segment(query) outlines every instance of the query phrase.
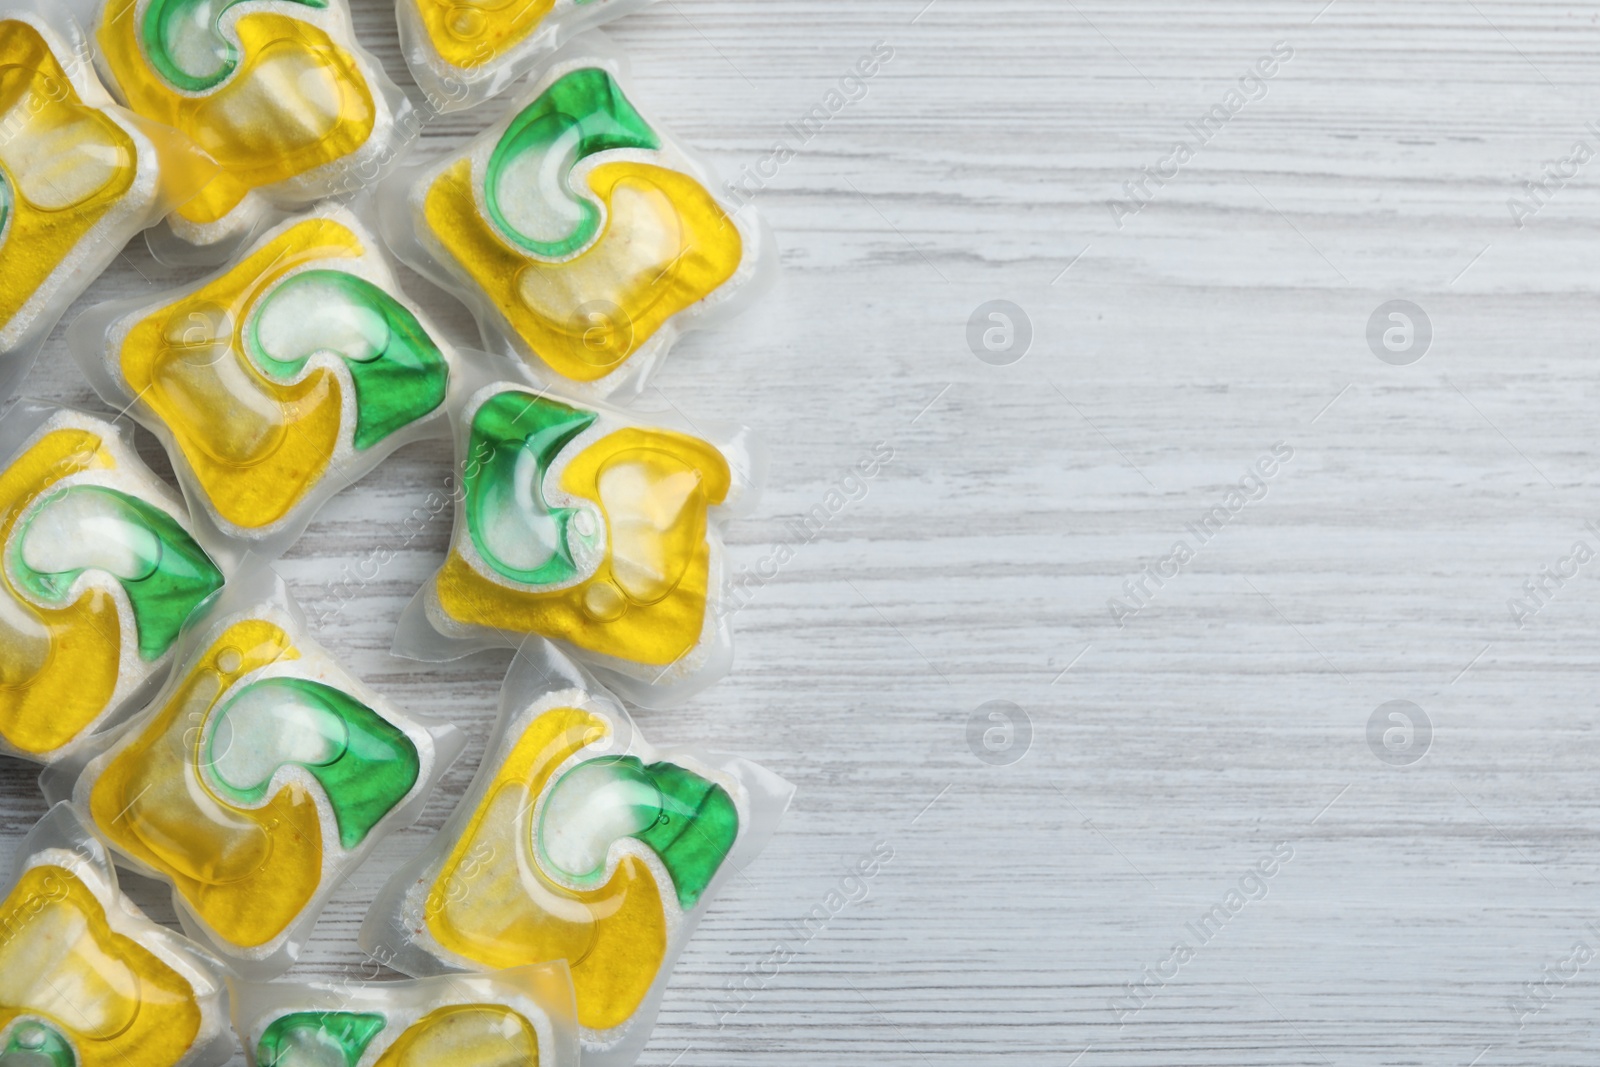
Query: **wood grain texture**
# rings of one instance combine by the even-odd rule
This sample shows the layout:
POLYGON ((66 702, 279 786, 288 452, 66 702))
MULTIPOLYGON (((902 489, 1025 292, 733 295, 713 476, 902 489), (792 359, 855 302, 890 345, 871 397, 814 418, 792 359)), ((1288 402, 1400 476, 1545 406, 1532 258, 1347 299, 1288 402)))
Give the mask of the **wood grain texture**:
MULTIPOLYGON (((731 177, 760 162, 878 40, 895 56, 755 197, 782 247, 778 289, 736 322, 680 343, 646 401, 758 426, 774 457, 762 506, 729 532, 735 563, 754 566, 882 440, 895 457, 738 615, 736 672, 688 709, 638 715, 655 740, 708 743, 761 760, 798 784, 796 805, 770 849, 718 898, 673 978, 646 1065, 1029 1063, 1033 1065, 1579 1064, 1600 1052, 1600 961, 1567 965, 1578 941, 1600 953, 1600 740, 1594 695, 1600 606, 1591 562, 1519 629, 1506 601, 1600 522, 1596 435, 1600 163, 1590 163, 1519 229, 1506 203, 1526 179, 1596 136, 1600 5, 1486 0, 985 0, 668 0, 615 26, 648 106, 731 177), (1281 441, 1294 457, 1135 617, 1114 623, 1106 604, 1281 441), (1144 208, 1118 225, 1107 205, 1278 42, 1294 55, 1144 208), (1014 366, 987 366, 967 348, 967 318, 990 299, 1015 301, 1032 320, 1032 349, 1014 366), (1416 702, 1433 723, 1431 751, 1413 767, 1386 766, 1367 746, 1368 717, 1395 698, 1416 702), (1368 350, 1368 316, 1394 297, 1421 305, 1435 334, 1421 362, 1391 367, 1368 350), (1014 701, 1031 723, 1031 747, 1011 766, 986 766, 968 745, 968 718, 989 700, 1014 701), (1282 841, 1294 855, 1203 945, 1189 929, 1282 841), (1180 938, 1195 952, 1130 1015, 1127 986, 1168 963, 1180 938), (858 900, 845 868, 882 841, 894 854, 858 900), (753 988, 741 1011, 726 1013, 728 986, 753 988)), ((379 543, 403 550, 318 636, 359 674, 402 705, 452 717, 474 738, 416 828, 391 838, 334 900, 297 975, 361 973, 354 935, 374 891, 446 816, 481 754, 505 657, 427 668, 387 656, 393 620, 447 544, 443 522, 408 543, 400 521, 450 469, 433 445, 409 447, 327 507, 281 568, 311 610, 332 605, 328 586, 379 543)), ((43 809, 28 767, 0 765, 0 850, 8 851, 43 809)), ((136 243, 79 306, 175 283, 136 243)), ((57 333, 25 385, 35 395, 93 403, 57 333)), ((404 83, 388 4, 355 0, 362 38, 404 83)), ((497 108, 431 123, 423 150, 457 146, 497 108)), ((457 304, 415 282, 431 311, 463 338, 471 322, 457 304)), ((135 896, 169 919, 161 894, 141 883, 135 896)))

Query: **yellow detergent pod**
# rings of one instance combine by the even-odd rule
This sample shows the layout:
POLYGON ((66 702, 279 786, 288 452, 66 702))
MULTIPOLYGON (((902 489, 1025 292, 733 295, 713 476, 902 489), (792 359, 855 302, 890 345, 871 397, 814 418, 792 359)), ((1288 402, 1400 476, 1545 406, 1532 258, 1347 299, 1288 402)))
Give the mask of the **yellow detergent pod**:
POLYGON ((488 347, 523 360, 537 377, 583 399, 635 393, 681 333, 733 312, 755 294, 768 243, 751 209, 736 209, 714 191, 703 170, 631 101, 615 61, 580 55, 560 60, 515 103, 508 117, 443 162, 397 173, 384 195, 403 204, 386 215, 391 246, 412 265, 457 293, 475 310, 488 347))
POLYGON ((131 867, 172 884, 175 904, 196 936, 248 977, 270 977, 291 965, 327 898, 384 835, 414 820, 433 784, 461 747, 459 730, 403 714, 348 674, 309 638, 281 583, 268 572, 257 572, 232 585, 187 636, 171 681, 150 707, 123 727, 106 750, 87 764, 71 793, 79 814, 131 867))
POLYGON ((166 442, 198 513, 224 536, 268 558, 288 547, 322 504, 403 444, 421 435, 445 432, 444 404, 456 355, 438 331, 401 291, 379 240, 342 208, 326 207, 279 225, 210 279, 157 297, 131 312, 123 304, 92 309, 72 329, 86 371, 106 402, 129 411, 166 442))
POLYGON ((650 5, 655 0, 396 0, 403 52, 413 76, 434 110, 443 113, 473 106, 500 92, 581 31, 598 27, 650 5))
POLYGON ((0 424, 0 546, 0 752, 48 764, 69 757, 124 704, 149 690, 147 684, 165 672, 181 626, 195 609, 223 585, 224 571, 195 539, 182 501, 141 462, 116 425, 79 412, 22 400, 0 424))
POLYGON ((64 11, 29 2, 0 7, 0 339, 1 379, 19 374, 68 306, 110 264, 130 237, 156 220, 162 210, 159 167, 154 145, 127 114, 119 110, 96 78, 85 39, 64 11))
POLYGON ((137 114, 178 130, 211 156, 222 170, 203 190, 168 217, 173 233, 189 244, 207 246, 247 233, 272 207, 292 209, 325 196, 357 189, 376 179, 415 130, 416 122, 404 98, 356 41, 345 0, 104 0, 96 37, 105 65, 120 96, 137 114))
POLYGON ((462 479, 451 546, 446 562, 403 621, 395 651, 425 659, 429 633, 513 647, 531 634, 557 641, 610 678, 632 699, 650 706, 679 701, 725 674, 731 658, 718 524, 725 511, 749 490, 751 459, 740 434, 719 445, 688 432, 642 421, 609 407, 570 401, 504 381, 485 387, 466 400, 457 429, 462 479), (419 613, 433 629, 415 626, 419 613))
POLYGON ((230 981, 234 1022, 252 1067, 415 1067, 577 1067, 579 1054, 571 981, 565 963, 557 961, 486 974, 465 974, 408 981, 262 984, 230 981))
POLYGON ((629 1064, 648 1035, 661 990, 678 955, 728 868, 746 866, 769 836, 793 792, 787 783, 747 760, 676 749, 667 757, 642 738, 618 701, 546 643, 519 654, 504 685, 499 718, 480 771, 452 818, 421 857, 393 876, 371 911, 360 935, 363 947, 412 974, 452 969, 496 970, 540 960, 563 959, 571 970, 585 1062, 629 1064))
POLYGON ((0 1062, 40 1067, 212 1067, 227 1062, 234 1050, 220 963, 190 941, 154 923, 122 896, 106 855, 64 804, 55 806, 28 835, 19 852, 19 875, 0 904, 0 1062))

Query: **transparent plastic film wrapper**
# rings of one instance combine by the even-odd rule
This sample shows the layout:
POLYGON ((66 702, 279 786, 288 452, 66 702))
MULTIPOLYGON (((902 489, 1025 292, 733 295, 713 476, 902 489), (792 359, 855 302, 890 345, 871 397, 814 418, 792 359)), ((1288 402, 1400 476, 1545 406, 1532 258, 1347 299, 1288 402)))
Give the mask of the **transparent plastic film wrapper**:
POLYGON ((395 0, 403 53, 413 76, 434 111, 445 113, 471 107, 500 93, 576 35, 648 6, 655 0, 395 0))
POLYGON ((774 273, 770 238, 752 208, 734 206, 715 191, 715 181, 634 102, 620 59, 599 35, 588 35, 552 56, 517 95, 507 116, 448 159, 401 167, 378 190, 385 236, 400 258, 472 307, 488 350, 521 360, 535 380, 582 399, 635 396, 680 334, 728 317, 752 301, 774 273))
POLYGON ((54 806, 21 842, 11 882, 0 901, 0 1067, 221 1067, 237 1048, 228 1023, 228 996, 221 963, 190 940, 154 923, 122 895, 104 848, 83 827, 66 804, 54 806))
POLYGON ((95 73, 89 41, 67 7, 52 0, 3 0, 0 4, 0 399, 10 395, 67 307, 111 264, 130 238, 194 196, 216 175, 218 166, 176 131, 118 108, 95 73))
POLYGON ((183 623, 222 587, 234 565, 229 553, 201 547, 182 501, 140 461, 131 444, 130 428, 75 410, 24 398, 0 420, 0 752, 47 764, 72 757, 101 728, 142 703, 166 676, 183 623))
POLYGON ((252 1067, 578 1067, 579 1051, 571 981, 565 964, 560 961, 490 973, 374 983, 231 983, 234 1024, 252 1067))
POLYGON ((176 130, 215 160, 221 170, 194 196, 167 216, 171 240, 151 243, 163 260, 217 261, 272 220, 275 213, 297 210, 323 197, 355 192, 378 178, 415 135, 417 123, 406 98, 355 39, 346 0, 100 0, 94 31, 102 74, 133 112, 176 130))
POLYGON ((104 738, 79 771, 65 764, 44 775, 47 796, 69 795, 79 816, 128 868, 169 883, 184 928, 246 978, 270 978, 292 965, 328 898, 387 834, 414 821, 438 779, 463 746, 455 727, 402 712, 350 675, 308 636, 303 618, 275 574, 261 566, 242 573, 184 631, 171 679, 144 711, 104 738))
POLYGON ((650 707, 678 704, 726 674, 732 659, 731 614, 720 529, 724 519, 750 506, 764 457, 748 430, 679 424, 680 417, 650 418, 600 404, 575 402, 513 382, 493 381, 467 396, 456 417, 459 490, 455 494, 455 528, 446 561, 403 614, 393 651, 423 661, 455 658, 481 648, 519 645, 529 633, 558 642, 632 701, 650 707))
POLYGON ((128 411, 166 444, 193 511, 217 536, 271 559, 289 547, 328 498, 363 476, 403 444, 423 437, 448 435, 447 397, 458 356, 437 328, 401 290, 379 240, 349 211, 330 206, 281 223, 214 276, 180 290, 92 308, 73 323, 69 339, 86 374, 106 403, 128 411))
POLYGON ((752 861, 771 836, 794 791, 788 783, 748 760, 695 749, 657 748, 641 737, 619 701, 545 641, 530 641, 515 659, 502 689, 500 715, 480 769, 453 816, 425 851, 386 884, 361 931, 361 946, 398 969, 417 975, 500 969, 538 960, 565 959, 571 970, 586 1063, 621 1067, 632 1062, 648 1037, 660 997, 677 957, 723 882, 752 861))

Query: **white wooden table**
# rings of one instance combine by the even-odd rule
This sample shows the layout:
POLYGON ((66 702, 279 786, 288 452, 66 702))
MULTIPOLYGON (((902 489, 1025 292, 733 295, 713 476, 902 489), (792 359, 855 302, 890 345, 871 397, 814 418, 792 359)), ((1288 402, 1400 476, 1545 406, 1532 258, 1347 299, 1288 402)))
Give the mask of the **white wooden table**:
MULTIPOLYGON (((674 976, 645 1064, 1151 1064, 1579 1064, 1600 1053, 1600 958, 1576 962, 1574 945, 1600 955, 1600 745, 1595 692, 1600 560, 1586 564, 1519 628, 1506 602, 1581 539, 1600 550, 1596 439, 1600 160, 1583 166, 1518 228, 1507 199, 1580 140, 1600 153, 1600 5, 1479 0, 891 0, 669 0, 616 26, 649 107, 731 176, 758 164, 879 40, 895 55, 758 193, 782 249, 779 287, 742 320, 682 343, 658 380, 665 397, 691 414, 744 420, 762 429, 775 457, 762 507, 730 532, 735 560, 753 567, 881 441, 895 457, 739 614, 736 672, 687 710, 638 716, 655 739, 709 742, 765 762, 798 783, 797 803, 769 850, 717 900, 674 976), (1368 718, 1390 700, 1413 701, 1432 723, 1431 748, 1408 767, 1382 762, 1367 743, 1368 718), (1031 349, 1009 367, 974 357, 967 319, 988 300, 1014 301, 1031 320, 1031 349), (1394 366, 1369 348, 1368 318, 1393 298, 1421 306, 1434 335, 1421 361, 1394 366), (1163 161, 1277 41, 1294 53, 1180 168, 1163 161), (986 764, 968 743, 969 717, 995 699, 1017 704, 1030 724, 986 764), (1196 552, 1119 628, 1106 603, 1182 538, 1196 552), (1228 512, 1229 490, 1279 441, 1294 452, 1251 501, 1228 512), (1174 174, 1131 213, 1123 187, 1149 165, 1174 174), (894 855, 862 892, 841 879, 876 846, 894 855), (726 987, 749 977, 747 1004, 729 1013, 726 987), (1205 544, 1187 526, 1223 507, 1205 544), (1293 858, 1246 877, 1276 847, 1293 858), (1254 900, 1228 907, 1241 878, 1254 900)), ((353 936, 374 890, 449 812, 480 755, 505 657, 423 668, 386 654, 394 618, 446 546, 443 523, 415 541, 318 636, 399 703, 455 718, 475 739, 416 828, 390 839, 333 902, 297 975, 363 973, 353 936)), ((386 538, 450 467, 436 446, 412 446, 330 505, 281 568, 311 610, 332 606, 328 585, 386 538)), ((29 767, 0 764, 0 853, 44 811, 29 767)), ((80 305, 178 283, 136 244, 80 305)), ((57 334, 25 385, 32 394, 92 404, 57 334)), ((404 82, 387 3, 357 0, 362 38, 404 82)), ((457 144, 486 119, 477 112, 430 125, 427 150, 457 144)), ((430 292, 433 312, 466 337, 466 313, 430 292)), ((134 896, 169 920, 162 894, 140 882, 134 896)))

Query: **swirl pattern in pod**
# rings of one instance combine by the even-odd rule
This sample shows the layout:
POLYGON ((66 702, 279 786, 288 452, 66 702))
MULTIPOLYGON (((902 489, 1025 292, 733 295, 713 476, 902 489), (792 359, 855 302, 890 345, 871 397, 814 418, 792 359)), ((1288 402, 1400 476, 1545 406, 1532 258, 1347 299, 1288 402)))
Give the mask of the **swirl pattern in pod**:
MULTIPOLYGON (((515 645, 531 634, 560 642, 635 701, 650 706, 680 701, 725 674, 731 659, 731 640, 725 615, 720 519, 748 497, 753 459, 747 434, 736 430, 720 443, 603 405, 574 403, 514 382, 487 385, 467 398, 457 425, 462 490, 457 496, 455 530, 446 562, 409 611, 445 637, 515 645)), ((404 619, 395 649, 405 655, 413 626, 404 619)))
POLYGON ((120 729, 75 781, 71 798, 80 815, 128 866, 169 883, 186 929, 248 977, 271 977, 291 965, 327 898, 386 834, 413 821, 438 777, 460 749, 463 739, 455 727, 404 714, 350 675, 310 638, 279 579, 264 570, 240 579, 193 626, 170 682, 147 709, 120 729))
POLYGON ((168 218, 175 235, 194 245, 211 245, 248 232, 272 207, 291 209, 375 179, 409 137, 403 118, 409 107, 375 60, 357 45, 345 0, 104 0, 96 35, 103 62, 117 92, 133 112, 181 132, 214 160, 222 171, 168 218))
POLYGON ((390 244, 412 265, 458 293, 476 310, 489 348, 523 360, 535 376, 585 399, 637 392, 680 333, 734 311, 753 296, 766 272, 767 241, 752 211, 734 208, 716 193, 702 168, 635 104, 623 85, 621 62, 575 49, 561 54, 514 105, 511 114, 444 162, 395 174, 392 183, 403 207, 386 222, 390 244))
POLYGON ((31 11, 25 2, 0 11, 0 355, 35 350, 71 302, 109 265, 129 238, 159 217, 161 170, 154 144, 132 117, 116 107, 95 75, 86 42, 65 11, 31 11))
POLYGON ((343 208, 328 208, 285 222, 209 280, 135 305, 105 305, 84 315, 72 330, 81 360, 105 400, 127 409, 166 443, 199 515, 224 536, 269 558, 288 546, 327 498, 368 471, 400 445, 421 435, 445 432, 444 411, 455 352, 401 290, 377 239, 343 208))
POLYGON ((30 833, 19 850, 18 875, 0 905, 0 1064, 4 1067, 210 1067, 224 1063, 234 1051, 233 1037, 227 1026, 227 999, 220 963, 190 941, 150 921, 122 895, 104 849, 90 837, 66 805, 56 805, 30 833))
POLYGON ((223 570, 194 538, 183 503, 143 465, 117 426, 86 414, 24 401, 0 425, 0 436, 22 441, 0 472, 0 545, 4 546, 0 578, 0 752, 48 764, 72 756, 93 732, 166 671, 182 623, 225 582, 223 570))
POLYGON ((546 642, 519 653, 502 691, 501 713, 483 765, 451 820, 420 858, 391 878, 362 928, 362 946, 412 974, 501 969, 540 960, 565 959, 571 971, 585 1062, 628 1063, 646 1038, 672 965, 728 869, 748 863, 766 842, 793 793, 791 785, 746 760, 689 750, 658 750, 641 737, 619 702, 546 642))

